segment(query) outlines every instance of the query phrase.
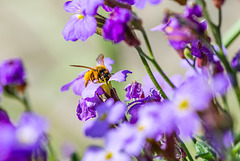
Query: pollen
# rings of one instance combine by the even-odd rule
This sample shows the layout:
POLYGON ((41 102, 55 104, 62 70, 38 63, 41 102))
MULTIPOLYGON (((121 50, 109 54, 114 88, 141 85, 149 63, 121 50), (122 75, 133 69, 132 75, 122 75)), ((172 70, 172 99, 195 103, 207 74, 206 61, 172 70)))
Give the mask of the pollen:
POLYGON ((78 18, 79 20, 84 18, 84 16, 83 15, 79 15, 78 18))
POLYGON ((180 102, 179 107, 180 110, 184 110, 189 109, 189 101, 186 99, 184 99, 184 100, 180 102))
POLYGON ((141 131, 143 131, 145 127, 143 125, 139 125, 141 126, 138 126, 138 130, 141 131))
POLYGON ((107 114, 105 112, 105 115, 104 113, 100 119, 101 120, 103 121, 104 120, 107 118, 107 114))
POLYGON ((112 158, 113 154, 112 152, 108 152, 105 157, 106 160, 110 160, 112 158))

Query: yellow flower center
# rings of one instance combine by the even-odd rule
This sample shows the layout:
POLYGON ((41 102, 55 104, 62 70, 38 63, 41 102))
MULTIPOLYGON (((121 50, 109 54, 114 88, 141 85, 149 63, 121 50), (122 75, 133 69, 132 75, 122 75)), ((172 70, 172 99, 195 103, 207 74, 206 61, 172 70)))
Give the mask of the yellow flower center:
POLYGON ((189 101, 186 99, 184 99, 181 103, 180 101, 179 108, 181 110, 185 110, 189 108, 189 101))
POLYGON ((105 115, 104 113, 100 119, 101 120, 103 121, 104 120, 107 118, 107 114, 105 112, 105 115))
POLYGON ((78 18, 79 20, 84 18, 84 16, 83 15, 79 15, 78 18))
POLYGON ((139 131, 143 131, 145 127, 143 125, 139 125, 138 128, 139 131))
POLYGON ((105 157, 106 160, 110 160, 111 159, 113 155, 112 152, 108 152, 105 157))

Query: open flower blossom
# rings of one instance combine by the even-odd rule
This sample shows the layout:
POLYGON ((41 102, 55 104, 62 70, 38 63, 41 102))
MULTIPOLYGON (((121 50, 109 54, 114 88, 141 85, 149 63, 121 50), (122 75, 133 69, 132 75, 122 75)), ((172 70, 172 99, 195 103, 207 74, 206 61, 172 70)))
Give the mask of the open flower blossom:
MULTIPOLYGON (((193 5, 191 6, 186 6, 184 13, 181 15, 176 14, 172 15, 171 16, 167 13, 164 20, 162 24, 151 29, 153 31, 164 31, 167 36, 170 44, 178 53, 183 59, 184 57, 183 51, 187 46, 187 45, 192 43, 195 48, 193 51, 195 53, 191 53, 194 55, 194 54, 198 56, 199 58, 201 55, 201 51, 199 55, 199 50, 200 49, 196 50, 196 46, 195 44, 198 39, 200 34, 203 37, 208 37, 205 35, 205 31, 207 27, 207 25, 206 21, 199 21, 198 18, 202 16, 201 12, 201 8, 197 5, 193 5), (189 25, 184 25, 187 24, 189 25)), ((210 49, 209 49, 203 45, 201 47, 203 46, 203 52, 207 52, 207 54, 210 54, 210 49)))
POLYGON ((113 11, 108 19, 107 18, 103 27, 103 34, 104 38, 108 40, 112 40, 115 43, 117 43, 123 40, 125 40, 125 33, 127 29, 127 24, 131 19, 131 13, 128 9, 118 8, 120 7, 115 7, 113 11))
POLYGON ((65 2, 64 6, 64 10, 67 12, 71 13, 75 13, 75 14, 71 16, 68 22, 64 28, 62 33, 66 41, 67 40, 75 41, 79 39, 83 41, 84 41, 95 33, 97 29, 97 20, 93 17, 96 13, 98 6, 104 2, 102 1, 93 1, 96 3, 91 4, 92 0, 91 1, 85 0, 72 0, 74 1, 69 1, 65 2), (91 6, 92 8, 86 6, 90 4, 93 6, 91 6))
POLYGON ((112 125, 117 124, 120 120, 124 118, 126 110, 126 105, 120 101, 115 103, 113 99, 108 99, 106 102, 101 104, 96 107, 96 109, 98 116, 95 120, 91 120, 86 123, 85 125, 86 125, 84 129, 86 136, 97 137, 103 137, 107 132, 107 131, 111 126, 112 125))
POLYGON ((0 110, 0 115, 4 117, 5 118, 4 120, 0 119, 0 133, 1 131, 0 140, 0 149, 1 151, 0 160, 17 160, 22 161, 31 160, 31 159, 34 155, 36 158, 41 157, 42 160, 46 160, 46 151, 45 147, 47 143, 47 140, 46 133, 48 129, 48 125, 45 119, 35 114, 31 113, 23 113, 17 125, 15 127, 9 120, 7 114, 0 110))
MULTIPOLYGON (((93 83, 92 81, 87 79, 88 77, 87 72, 92 70, 85 71, 79 74, 79 77, 73 80, 69 83, 68 83, 61 88, 61 91, 65 91, 69 89, 72 85, 73 92, 77 95, 81 96, 81 98, 77 107, 77 115, 80 121, 86 121, 91 118, 96 117, 96 111, 95 107, 101 103, 105 101, 101 97, 101 95, 105 95, 108 97, 115 97, 115 89, 111 86, 111 81, 116 81, 121 82, 126 81, 127 74, 131 73, 133 73, 128 70, 123 70, 116 73, 112 75, 107 79, 109 80, 99 80, 93 80, 93 83)), ((103 60, 105 71, 107 70, 108 74, 110 74, 112 70, 111 64, 115 63, 112 59, 108 58, 104 58, 103 60)), ((98 62, 96 67, 101 66, 98 62)))

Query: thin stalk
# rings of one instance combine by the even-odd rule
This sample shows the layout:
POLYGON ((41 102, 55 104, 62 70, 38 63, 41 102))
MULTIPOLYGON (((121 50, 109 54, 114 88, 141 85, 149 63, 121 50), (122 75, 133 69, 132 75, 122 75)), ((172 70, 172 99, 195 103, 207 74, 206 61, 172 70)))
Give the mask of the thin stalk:
POLYGON ((48 145, 48 157, 49 161, 55 161, 56 160, 55 155, 55 153, 49 140, 48 145))
POLYGON ((32 110, 29 104, 27 97, 24 95, 22 99, 23 100, 21 100, 25 107, 26 111, 27 111, 31 112, 32 110))
POLYGON ((186 62, 193 68, 196 73, 198 73, 198 72, 195 67, 195 62, 194 60, 194 64, 191 64, 187 58, 185 58, 186 62))
POLYGON ((227 48, 231 45, 234 40, 236 40, 236 39, 240 34, 240 19, 224 34, 223 41, 223 43, 226 48, 227 48))
POLYGON ((168 98, 158 83, 153 74, 144 56, 143 57, 144 53, 143 54, 142 49, 139 47, 135 47, 138 52, 141 59, 148 74, 153 83, 157 89, 157 91, 158 89, 161 95, 164 99, 168 99, 168 98))
POLYGON ((175 86, 163 71, 156 61, 155 59, 151 59, 153 60, 151 61, 154 66, 161 75, 166 82, 172 87, 170 88, 174 88, 172 89, 177 88, 175 86))
POLYGON ((220 28, 221 26, 222 20, 220 20, 222 16, 221 10, 219 10, 219 23, 217 27, 211 20, 206 9, 206 4, 204 0, 200 0, 198 1, 202 6, 204 16, 208 22, 210 28, 214 36, 216 42, 220 49, 219 52, 216 52, 214 48, 210 45, 213 49, 218 57, 220 59, 224 66, 226 70, 229 74, 229 79, 233 88, 238 101, 239 106, 240 108, 240 89, 238 83, 237 77, 235 72, 232 69, 228 61, 223 52, 222 43, 220 28))
POLYGON ((240 149, 240 142, 239 142, 232 148, 232 153, 234 157, 239 151, 240 149))
POLYGON ((153 58, 154 58, 153 52, 149 41, 146 33, 143 27, 141 30, 141 32, 143 36, 147 47, 149 52, 150 57, 153 58))
POLYGON ((226 96, 224 95, 223 94, 222 98, 225 109, 225 110, 229 112, 229 108, 226 96))
POLYGON ((190 161, 194 161, 188 149, 182 140, 178 137, 177 136, 178 141, 179 141, 181 146, 185 151, 187 154, 188 158, 190 161))
POLYGON ((175 86, 168 77, 163 71, 162 69, 157 62, 154 57, 154 56, 149 40, 145 31, 143 27, 141 30, 141 32, 142 34, 146 44, 147 48, 148 48, 149 56, 146 57, 146 54, 144 54, 146 58, 150 61, 161 75, 166 82, 167 82, 174 90, 175 86))

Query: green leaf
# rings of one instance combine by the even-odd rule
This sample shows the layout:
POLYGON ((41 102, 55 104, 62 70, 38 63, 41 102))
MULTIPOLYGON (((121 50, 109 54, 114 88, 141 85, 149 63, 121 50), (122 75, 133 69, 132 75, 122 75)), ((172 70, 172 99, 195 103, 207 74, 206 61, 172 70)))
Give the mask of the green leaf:
POLYGON ((208 144, 202 141, 197 141, 196 144, 196 154, 197 154, 195 158, 196 158, 196 159, 200 157, 201 158, 205 160, 216 160, 216 154, 208 144))

